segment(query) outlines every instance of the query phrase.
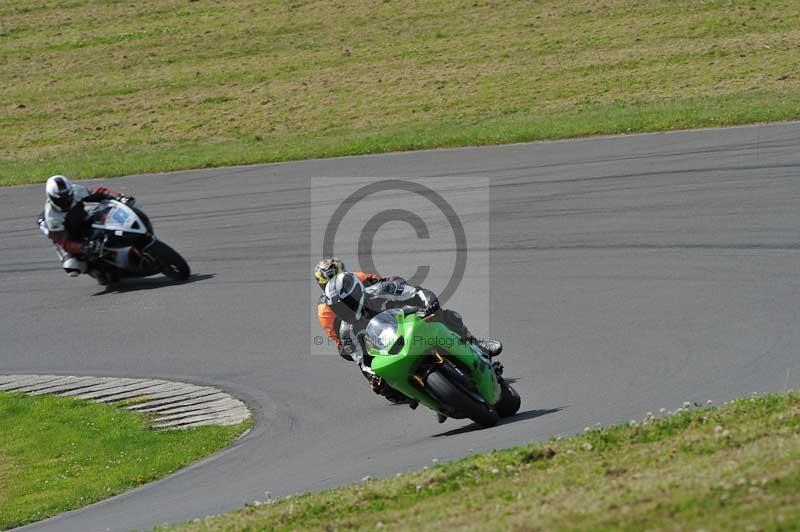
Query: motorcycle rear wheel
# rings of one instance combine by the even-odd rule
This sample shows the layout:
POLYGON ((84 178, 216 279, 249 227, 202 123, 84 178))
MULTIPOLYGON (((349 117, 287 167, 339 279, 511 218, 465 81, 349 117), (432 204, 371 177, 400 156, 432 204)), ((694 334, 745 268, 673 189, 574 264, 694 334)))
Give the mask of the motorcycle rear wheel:
POLYGON ((439 402, 446 404, 455 408, 457 412, 464 414, 473 421, 485 427, 491 427, 497 424, 500 416, 496 410, 490 406, 479 402, 473 398, 447 379, 439 370, 434 370, 428 376, 426 380, 426 386, 439 402))
POLYGON ((147 253, 157 260, 160 267, 160 271, 169 278, 176 281, 185 281, 189 276, 191 272, 189 265, 182 256, 168 245, 158 239, 147 248, 147 253))

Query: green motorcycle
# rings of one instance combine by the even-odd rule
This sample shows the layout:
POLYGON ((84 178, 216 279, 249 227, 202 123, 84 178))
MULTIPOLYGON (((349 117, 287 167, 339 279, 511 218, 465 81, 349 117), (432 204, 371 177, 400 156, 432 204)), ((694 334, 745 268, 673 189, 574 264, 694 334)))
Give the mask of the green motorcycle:
POLYGON ((366 328, 365 343, 368 354, 372 356, 371 369, 395 389, 440 414, 457 419, 468 418, 485 427, 494 426, 500 418, 514 415, 520 408, 521 400, 517 393, 494 368, 490 359, 476 346, 465 341, 445 325, 399 309, 390 309, 372 318, 366 328))

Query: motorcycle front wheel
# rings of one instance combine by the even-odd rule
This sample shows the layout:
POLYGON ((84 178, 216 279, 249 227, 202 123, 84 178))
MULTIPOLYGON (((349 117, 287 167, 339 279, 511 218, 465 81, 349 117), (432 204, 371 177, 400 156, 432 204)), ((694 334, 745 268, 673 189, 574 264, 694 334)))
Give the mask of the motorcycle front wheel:
POLYGON ((178 281, 185 281, 189 276, 191 272, 188 264, 182 256, 168 245, 159 240, 155 240, 147 249, 147 253, 157 260, 161 273, 173 280, 178 281))
POLYGON ((502 392, 500 401, 495 405, 496 409, 501 417, 509 417, 514 415, 518 412, 521 405, 521 399, 518 393, 507 383, 501 379, 501 386, 502 392))
POLYGON ((426 385, 430 392, 439 402, 452 407, 459 413, 464 415, 473 421, 485 427, 493 427, 499 420, 499 414, 494 408, 473 398, 447 379, 447 377, 438 370, 434 370, 427 376, 426 385))

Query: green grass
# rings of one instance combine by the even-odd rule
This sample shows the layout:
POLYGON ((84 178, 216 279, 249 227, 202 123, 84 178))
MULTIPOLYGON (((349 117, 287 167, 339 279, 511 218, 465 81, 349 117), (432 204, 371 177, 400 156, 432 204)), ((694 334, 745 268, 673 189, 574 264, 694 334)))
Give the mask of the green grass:
POLYGON ((800 118, 800 1, 732 0, 630 0, 456 1, 354 0, 350 1, 148 0, 142 2, 6 0, 0 8, 0 185, 38 182, 55 172, 84 177, 388 151, 737 124, 800 118))
POLYGON ((230 444, 245 428, 244 424, 236 426, 210 426, 182 431, 154 431, 148 429, 146 417, 117 407, 58 397, 32 397, 19 394, 0 393, 0 521, 0 530, 16 527, 94 502, 156 479, 230 444))
POLYGON ((266 504, 252 505, 236 512, 185 525, 180 530, 335 530, 339 529, 434 530, 722 530, 800 530, 800 393, 740 399, 720 408, 689 408, 661 420, 647 416, 644 421, 588 431, 579 436, 479 455, 390 479, 374 480, 320 493, 284 498, 266 504))

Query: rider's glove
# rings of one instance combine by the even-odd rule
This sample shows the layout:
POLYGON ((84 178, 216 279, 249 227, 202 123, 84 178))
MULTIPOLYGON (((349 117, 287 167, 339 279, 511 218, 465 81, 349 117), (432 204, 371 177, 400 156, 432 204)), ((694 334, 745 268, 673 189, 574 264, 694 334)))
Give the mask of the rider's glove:
POLYGON ((423 309, 419 310, 417 314, 421 317, 425 317, 430 316, 436 313, 440 308, 438 298, 429 302, 427 306, 423 309))
POLYGON ((417 306, 411 305, 406 305, 402 307, 403 314, 407 316, 414 314, 421 318, 425 318, 435 313, 438 308, 438 304, 435 309, 431 309, 431 307, 421 308, 417 306))
POLYGON ((351 349, 347 346, 343 345, 339 345, 341 346, 338 346, 339 355, 346 360, 350 361, 354 361, 352 354, 352 349, 351 349))
POLYGON ((125 195, 121 195, 118 200, 118 201, 129 206, 134 206, 135 202, 135 198, 132 196, 125 195))
POLYGON ((421 311, 421 310, 418 306, 410 305, 403 305, 402 310, 403 314, 407 316, 410 315, 415 314, 420 315, 421 311))

